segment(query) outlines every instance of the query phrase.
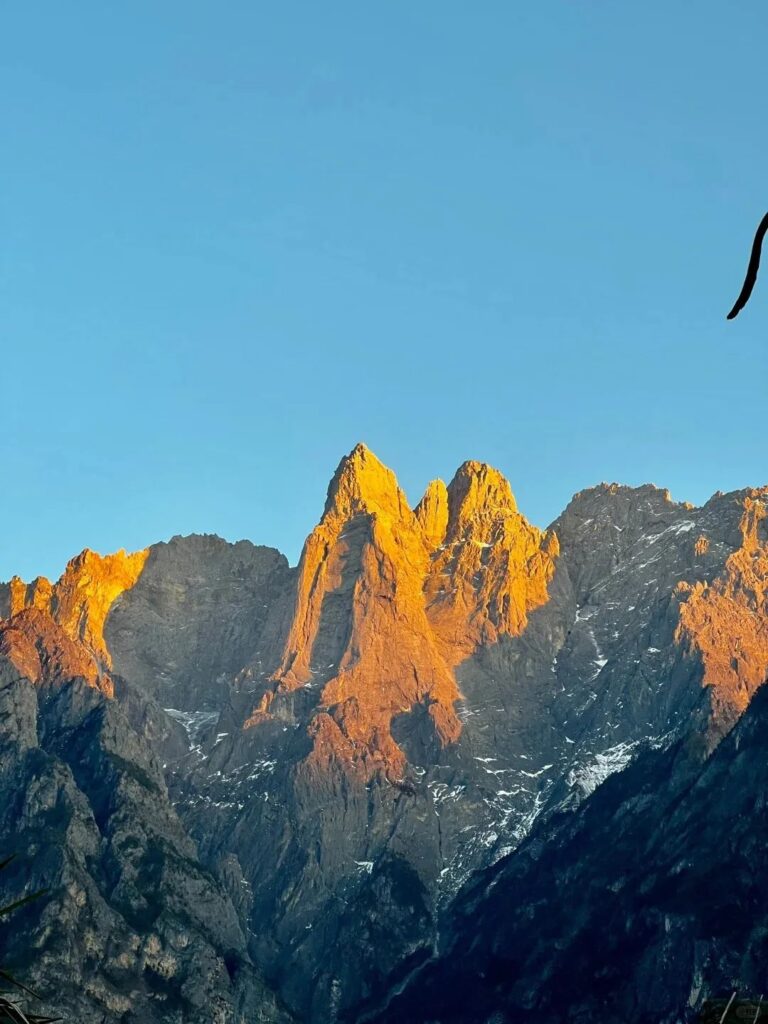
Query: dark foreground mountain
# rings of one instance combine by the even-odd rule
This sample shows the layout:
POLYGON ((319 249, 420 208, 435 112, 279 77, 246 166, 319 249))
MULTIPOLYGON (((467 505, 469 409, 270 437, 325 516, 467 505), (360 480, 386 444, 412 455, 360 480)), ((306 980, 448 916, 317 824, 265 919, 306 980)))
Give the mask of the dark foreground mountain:
POLYGON ((9 893, 24 887, 51 889, 52 897, 17 913, 3 945, 3 965, 20 964, 16 973, 29 985, 55 995, 57 1011, 82 1024, 116 1020, 139 1024, 156 1021, 288 1021, 252 963, 244 930, 226 884, 200 863, 195 846, 172 807, 162 771, 145 737, 131 727, 122 701, 113 698, 112 684, 48 616, 33 608, 14 616, 2 632, 0 669, 0 833, 19 856, 2 879, 9 893))
POLYGON ((645 751, 626 770, 611 777, 577 813, 558 813, 545 826, 536 828, 518 850, 478 876, 459 900, 441 929, 440 953, 378 1012, 365 1017, 366 1021, 424 1024, 486 1024, 586 1022, 664 1024, 696 1020, 705 994, 765 997, 768 956, 768 852, 765 815, 768 804, 768 688, 757 695, 742 719, 709 758, 693 736, 665 750, 645 751))
MULTIPOLYGON (((768 672, 766 489, 715 495, 702 509, 674 502, 659 488, 605 485, 580 493, 545 533, 525 521, 503 476, 482 463, 465 463, 448 486, 436 480, 412 509, 391 472, 361 445, 339 464, 322 517, 294 570, 275 550, 208 537, 177 538, 133 555, 78 555, 57 583, 13 581, 0 589, 0 626, 3 831, 33 867, 32 884, 52 887, 50 904, 25 910, 42 989, 64 977, 68 1003, 87 1021, 277 1021, 285 1019, 277 997, 300 1022, 348 1020, 383 1006, 439 949, 450 956, 454 897, 468 883, 480 906, 485 881, 468 881, 476 870, 504 871, 529 862, 525 837, 552 828, 553 858, 574 823, 586 821, 611 774, 624 786, 646 759, 656 765, 685 737, 695 737, 701 759, 714 758, 768 672), (31 799, 50 777, 45 798, 31 799)), ((584 850, 600 847, 581 831, 584 850)), ((710 991, 705 977, 693 1005, 710 991)))

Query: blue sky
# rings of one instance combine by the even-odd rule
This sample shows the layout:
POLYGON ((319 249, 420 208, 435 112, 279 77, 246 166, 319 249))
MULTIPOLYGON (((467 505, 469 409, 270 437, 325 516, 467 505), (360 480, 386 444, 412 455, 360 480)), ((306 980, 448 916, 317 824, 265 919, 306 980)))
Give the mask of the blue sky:
POLYGON ((213 4, 193 0, 121 4, 86 1, 76 4, 4 4, 0 42, 0 383, 4 413, 0 576, 58 575, 67 559, 86 545, 105 552, 196 531, 275 544, 296 560, 305 535, 320 515, 328 480, 341 455, 362 439, 395 470, 413 502, 431 476, 449 476, 466 457, 490 461, 508 474, 523 512, 542 526, 555 517, 574 491, 602 480, 665 485, 679 498, 700 502, 715 490, 768 482, 765 423, 768 358, 768 276, 735 322, 724 319, 740 288, 754 229, 768 206, 765 51, 768 10, 763 2, 486 2, 213 4))

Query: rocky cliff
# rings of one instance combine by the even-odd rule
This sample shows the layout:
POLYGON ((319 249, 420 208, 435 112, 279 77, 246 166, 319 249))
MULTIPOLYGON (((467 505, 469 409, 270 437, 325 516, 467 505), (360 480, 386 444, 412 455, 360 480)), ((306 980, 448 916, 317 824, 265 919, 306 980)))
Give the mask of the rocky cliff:
MULTIPOLYGON (((653 745, 663 750, 692 733, 708 753, 729 733, 767 673, 765 489, 715 495, 702 509, 673 502, 665 490, 604 485, 579 493, 546 532, 526 522, 503 475, 480 462, 465 462, 448 485, 436 480, 412 507, 389 469, 359 445, 340 464, 329 487, 325 509, 294 570, 275 550, 205 537, 178 538, 137 555, 75 558, 57 584, 12 582, 0 590, 2 653, 38 701, 54 678, 59 692, 85 694, 119 719, 120 743, 145 752, 120 756, 128 767, 150 756, 161 784, 156 812, 182 830, 191 860, 234 914, 243 939, 236 947, 267 1007, 272 1005, 259 970, 300 1021, 349 1020, 380 1005, 433 955, 447 908, 475 870, 488 869, 565 808, 577 815, 584 800, 653 745)), ((229 1013, 249 1004, 232 980, 218 991, 229 1013)), ((227 946, 207 921, 197 924, 215 957, 227 946)), ((140 961, 131 961, 121 991, 143 986, 140 961)), ((89 803, 93 793, 78 776, 77 785, 89 803)), ((68 763, 58 746, 49 755, 68 763)), ((88 968, 101 979, 106 966, 88 968)))
POLYGON ((706 745, 689 736, 668 747, 644 750, 625 771, 614 774, 577 813, 560 812, 533 831, 517 851, 478 875, 444 920, 438 954, 377 1012, 356 1017, 367 1024, 387 1024, 406 1020, 415 1024, 505 1024, 533 1022, 548 1024, 598 1020, 607 1024, 694 1024, 708 995, 723 1000, 716 1021, 735 992, 752 1007, 735 1008, 728 1020, 755 1020, 765 980, 768 891, 764 815, 768 794, 768 688, 762 689, 733 730, 708 757, 706 745))
POLYGON ((33 606, 20 610, 0 628, 0 832, 18 860, 3 875, 4 896, 9 900, 26 887, 50 890, 50 895, 17 913, 13 928, 3 934, 3 966, 18 966, 26 982, 38 988, 52 1009, 84 1024, 115 1020, 145 1024, 203 1020, 224 1024, 290 1021, 249 958, 246 935, 222 875, 201 864, 196 846, 172 806, 160 764, 146 736, 134 727, 94 653, 74 641, 46 610, 33 606))

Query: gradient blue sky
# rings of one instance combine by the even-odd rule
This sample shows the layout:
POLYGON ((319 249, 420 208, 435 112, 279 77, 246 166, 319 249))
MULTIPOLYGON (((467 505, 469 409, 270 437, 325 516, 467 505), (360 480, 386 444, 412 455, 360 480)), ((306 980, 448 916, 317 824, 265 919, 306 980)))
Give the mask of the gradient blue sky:
POLYGON ((328 480, 342 454, 362 439, 395 470, 413 503, 432 476, 448 477, 466 457, 487 460, 508 474, 523 511, 541 526, 553 519, 575 491, 604 479, 669 486, 675 497, 701 502, 714 490, 767 482, 768 275, 736 322, 724 321, 741 284, 754 229, 768 206, 768 130, 765 125, 768 10, 763 0, 740 2, 486 2, 297 3, 83 2, 4 5, 0 22, 0 300, 3 488, 0 577, 60 574, 66 559, 86 545, 104 552, 195 531, 274 544, 296 560, 305 535, 320 515, 328 480))

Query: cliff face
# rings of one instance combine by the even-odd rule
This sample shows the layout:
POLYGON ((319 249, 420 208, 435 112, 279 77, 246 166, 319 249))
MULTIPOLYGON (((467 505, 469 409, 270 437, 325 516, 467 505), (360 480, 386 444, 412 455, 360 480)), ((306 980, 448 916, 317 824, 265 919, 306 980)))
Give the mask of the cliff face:
MULTIPOLYGON (((424 586, 427 602, 427 614, 450 664, 457 665, 481 646, 495 643, 504 635, 519 636, 527 626, 529 613, 547 602, 549 585, 554 573, 559 544, 555 533, 546 534, 529 524, 519 512, 509 484, 498 471, 478 462, 466 462, 459 469, 446 491, 445 531, 432 538, 430 570, 424 586)), ((433 493, 429 490, 417 509, 417 515, 427 516, 433 493)))
MULTIPOLYGON (((299 567, 295 606, 275 681, 275 696, 303 687, 318 692, 317 709, 309 726, 313 747, 310 758, 320 771, 338 765, 367 779, 380 770, 391 779, 402 778, 408 760, 391 735, 395 717, 421 713, 437 749, 456 743, 462 728, 455 706, 460 696, 453 668, 483 643, 522 632, 530 609, 547 601, 547 584, 553 574, 557 542, 529 525, 518 513, 508 484, 497 472, 477 463, 465 463, 447 489, 437 480, 413 512, 393 475, 362 444, 342 461, 330 485, 324 516, 307 541, 299 567)), ((274 694, 268 693, 246 722, 248 728, 256 727, 268 713, 274 694)))
POLYGON ((318 709, 311 722, 312 760, 320 771, 335 763, 366 778, 380 769, 393 778, 401 778, 406 759, 390 734, 393 717, 421 706, 433 725, 437 742, 443 746, 456 740, 460 729, 453 707, 459 696, 455 680, 440 655, 426 615, 422 587, 429 568, 429 553, 419 524, 393 474, 361 445, 340 465, 330 486, 323 519, 307 540, 299 567, 295 607, 280 665, 274 677, 278 693, 303 687, 318 690, 318 709))
POLYGON ((287 1024, 288 1019, 249 958, 245 934, 221 872, 213 872, 199 861, 197 849, 171 804, 162 769, 147 736, 133 728, 95 654, 70 638, 45 610, 29 606, 0 625, 0 830, 18 860, 2 874, 3 904, 17 897, 25 888, 50 890, 50 894, 16 914, 13 927, 2 932, 3 966, 20 964, 25 982, 43 993, 43 1004, 34 1006, 88 1024, 114 1020, 134 1024, 168 1024, 172 1021, 209 1020, 224 1024, 258 1021, 287 1024))
POLYGON ((759 693, 731 732, 710 755, 691 736, 664 749, 645 750, 628 769, 612 776, 576 814, 562 813, 536 828, 516 852, 477 876, 443 922, 439 953, 379 1010, 358 1018, 366 1024, 465 1024, 600 1021, 606 1024, 692 1024, 705 1018, 700 1014, 707 998, 723 1000, 714 1020, 720 1020, 732 992, 753 1006, 727 1018, 755 1020, 757 999, 764 989, 768 895, 764 812, 768 796, 768 687, 759 693))
POLYGON ((32 606, 23 609, 14 615, 0 631, 0 656, 22 676, 35 686, 51 686, 64 685, 73 680, 78 679, 109 697, 114 697, 114 688, 110 676, 102 671, 96 659, 85 647, 74 640, 45 612, 32 606))
POLYGON ((13 616, 24 609, 34 608, 49 614, 71 640, 80 642, 107 668, 111 668, 111 656, 104 638, 104 624, 111 608, 120 595, 133 587, 141 574, 149 554, 148 550, 128 554, 124 551, 104 557, 87 549, 69 562, 61 578, 53 585, 42 576, 26 586, 17 576, 10 583, 9 615, 13 616))
MULTIPOLYGON (((676 639, 698 654, 703 664, 705 685, 712 688, 713 714, 711 736, 713 743, 726 734, 748 705, 757 688, 765 682, 768 663, 768 532, 766 528, 768 489, 749 491, 743 498, 743 511, 739 524, 740 544, 726 560, 723 571, 711 584, 701 581, 693 585, 682 584, 680 592, 683 596, 676 639)), ((696 539, 700 550, 706 552, 709 542, 705 534, 696 539)))
POLYGON ((274 649, 274 635, 292 577, 286 558, 274 549, 241 541, 231 545, 214 536, 192 536, 152 546, 135 587, 124 591, 112 604, 104 629, 116 672, 157 699, 164 706, 190 713, 220 709, 228 698, 231 680, 252 657, 258 660, 260 648, 274 649))
MULTIPOLYGON (((604 485, 579 493, 547 532, 526 522, 503 475, 480 462, 465 462, 448 485, 434 480, 413 509, 391 473, 362 445, 343 459, 329 487, 325 509, 294 571, 277 551, 208 537, 177 538, 132 556, 80 555, 57 582, 0 586, 0 650, 26 686, 13 697, 17 740, 27 750, 40 742, 22 711, 30 699, 63 708, 52 695, 73 691, 104 709, 121 741, 121 770, 146 772, 142 758, 152 756, 160 781, 161 813, 183 830, 196 871, 209 871, 248 941, 239 954, 262 967, 301 1021, 338 1021, 379 1003, 433 952, 440 915, 472 872, 502 859, 564 806, 573 809, 652 743, 665 748, 692 731, 710 751, 728 733, 767 673, 765 489, 716 496, 701 509, 673 502, 665 490, 604 485)), ((231 1014, 245 1003, 236 984, 220 996, 231 1014)), ((143 970, 132 960, 122 988, 127 991, 143 970)), ((76 783, 92 807, 97 781, 76 783)), ((88 730, 79 719, 67 727, 73 740, 88 730)), ((206 931, 212 950, 222 946, 206 931)))

